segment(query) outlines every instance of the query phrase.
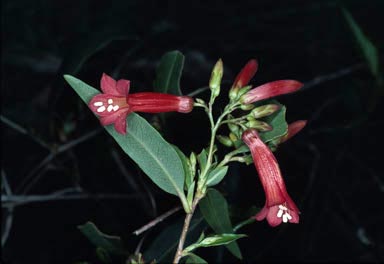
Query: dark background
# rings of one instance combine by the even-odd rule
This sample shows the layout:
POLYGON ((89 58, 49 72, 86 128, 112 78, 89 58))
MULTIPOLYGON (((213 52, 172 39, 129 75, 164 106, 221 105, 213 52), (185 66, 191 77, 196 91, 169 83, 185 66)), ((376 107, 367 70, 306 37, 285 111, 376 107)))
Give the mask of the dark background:
MULTIPOLYGON (((368 0, 364 1, 237 1, 232 3, 196 1, 185 3, 178 1, 50 1, 2 0, 2 95, 1 100, 2 188, 2 258, 7 263, 73 263, 83 260, 98 264, 94 246, 77 230, 77 226, 91 220, 105 233, 121 236, 133 254, 143 236, 137 237, 131 233, 154 218, 178 205, 177 198, 163 193, 144 175, 100 126, 97 120, 61 76, 71 74, 97 88, 103 71, 117 78, 131 79, 132 91, 151 90, 158 62, 165 52, 178 49, 186 56, 181 85, 185 94, 207 85, 212 67, 218 58, 223 58, 225 70, 223 89, 227 88, 249 58, 258 58, 259 71, 251 83, 255 85, 278 79, 297 79, 307 84, 299 93, 278 98, 287 108, 287 120, 308 119, 308 125, 300 134, 280 147, 276 153, 290 193, 302 212, 299 225, 283 225, 271 229, 265 221, 255 223, 241 229, 249 236, 239 241, 245 262, 276 261, 356 261, 379 262, 384 260, 383 198, 384 186, 382 145, 383 103, 380 97, 383 87, 371 73, 340 8, 346 7, 369 39, 381 52, 384 42, 383 28, 383 1, 368 0)), ((253 206, 261 207, 264 203, 264 195, 253 166, 235 165, 219 188, 229 201, 233 212, 243 212, 253 206)), ((179 146, 186 153, 199 151, 208 144, 207 120, 200 108, 188 115, 171 115, 160 128, 167 140, 179 146)), ((140 251, 144 252, 161 230, 184 216, 179 212, 152 229, 143 241, 140 251)), ((237 260, 222 248, 197 251, 200 255, 212 262, 237 260)), ((233 223, 244 219, 245 213, 233 213, 233 223)), ((151 122, 158 122, 157 117, 147 116, 151 122)))

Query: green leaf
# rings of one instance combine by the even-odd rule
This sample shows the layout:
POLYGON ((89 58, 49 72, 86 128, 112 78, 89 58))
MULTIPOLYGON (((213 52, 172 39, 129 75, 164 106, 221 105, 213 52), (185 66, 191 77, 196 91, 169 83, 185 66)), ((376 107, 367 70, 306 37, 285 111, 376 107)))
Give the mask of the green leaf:
POLYGON ((167 53, 161 58, 160 64, 157 69, 156 78, 154 82, 154 89, 156 92, 176 94, 177 95, 181 95, 180 84, 180 80, 183 67, 184 63, 184 56, 180 51, 175 50, 167 53))
POLYGON ((190 164, 189 160, 185 155, 177 146, 173 145, 172 145, 176 151, 182 163, 184 171, 185 179, 185 190, 188 190, 193 181, 193 177, 191 174, 190 164))
POLYGON ((286 107, 282 105, 278 102, 275 100, 271 100, 262 104, 267 104, 271 103, 280 105, 281 106, 280 110, 262 119, 265 123, 266 122, 271 125, 273 129, 270 131, 264 132, 260 132, 260 136, 262 140, 266 143, 272 140, 280 137, 286 134, 288 130, 288 125, 286 121, 285 114, 286 116, 286 107))
POLYGON ((216 235, 207 237, 205 238, 201 241, 193 244, 184 249, 183 251, 187 253, 187 252, 191 252, 197 248, 202 247, 211 247, 215 246, 226 245, 237 240, 238 239, 247 236, 243 234, 219 234, 221 235, 216 235))
POLYGON ((108 252, 113 254, 124 255, 128 255, 128 254, 124 248, 123 244, 120 237, 116 236, 107 235, 103 233, 91 222, 87 222, 86 224, 78 226, 79 230, 96 246, 103 249, 108 252))
POLYGON ((185 263, 188 264, 207 264, 209 263, 200 257, 192 253, 190 253, 189 252, 188 257, 185 263))
POLYGON ((213 186, 217 184, 222 181, 222 180, 225 176, 226 175, 228 170, 228 166, 224 166, 222 167, 218 167, 214 169, 210 172, 209 173, 207 179, 207 186, 213 186))
MULTIPOLYGON (((122 135, 116 132, 112 124, 104 127, 120 146, 138 165, 150 178, 156 185, 166 192, 179 196, 184 205, 186 205, 186 199, 183 192, 184 180, 184 171, 182 163, 175 149, 167 142, 161 136, 147 121, 135 113, 130 113, 127 119, 128 128, 126 135, 122 135)), ((86 104, 94 95, 99 94, 99 91, 72 76, 66 75, 64 77, 66 80, 79 95, 86 104)))
MULTIPOLYGON (((218 234, 228 233, 232 233, 233 231, 232 225, 229 216, 228 207, 227 203, 225 199, 221 194, 221 193, 214 189, 209 189, 205 197, 200 201, 199 206, 201 212, 207 222, 214 231, 218 234)), ((241 252, 236 242, 235 241, 225 246, 235 256, 240 259, 242 258, 241 252)))
MULTIPOLYGON (((156 260, 156 263, 170 263, 173 259, 177 247, 184 221, 184 217, 177 220, 178 221, 164 228, 160 233, 153 241, 151 245, 143 252, 144 258, 148 263, 153 260, 156 260)), ((199 235, 206 226, 201 215, 197 211, 192 219, 188 232, 185 244, 188 245, 192 243, 198 239, 199 235)))
POLYGON ((198 153, 198 157, 197 157, 199 164, 200 169, 203 170, 205 168, 207 161, 207 159, 208 155, 206 150, 204 148, 199 155, 198 153))
POLYGON ((371 72, 375 77, 378 77, 379 71, 379 58, 377 49, 373 44, 366 36, 360 27, 356 22, 348 10, 342 8, 342 11, 345 18, 351 30, 352 31, 357 42, 360 47, 364 57, 368 64, 371 72))

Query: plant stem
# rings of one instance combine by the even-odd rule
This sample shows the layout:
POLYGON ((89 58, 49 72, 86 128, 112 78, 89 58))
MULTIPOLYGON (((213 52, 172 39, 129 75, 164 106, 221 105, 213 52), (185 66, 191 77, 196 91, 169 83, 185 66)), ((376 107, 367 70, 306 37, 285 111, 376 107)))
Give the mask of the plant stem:
POLYGON ((189 226, 195 210, 199 202, 202 197, 196 195, 192 205, 191 212, 186 214, 186 216, 184 222, 184 223, 180 237, 177 249, 173 262, 175 264, 179 263, 180 260, 183 256, 183 249, 187 233, 188 233, 189 226))

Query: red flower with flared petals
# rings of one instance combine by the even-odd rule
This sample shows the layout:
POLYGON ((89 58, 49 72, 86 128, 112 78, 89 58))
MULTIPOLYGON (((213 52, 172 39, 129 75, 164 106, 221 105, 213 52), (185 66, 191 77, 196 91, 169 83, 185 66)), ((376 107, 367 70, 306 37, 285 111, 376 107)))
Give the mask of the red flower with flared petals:
POLYGON ((130 82, 131 81, 122 79, 118 81, 116 81, 105 73, 103 73, 101 80, 101 89, 103 93, 97 95, 92 98, 88 105, 93 112, 100 117, 100 121, 102 125, 114 124, 116 131, 121 134, 126 134, 126 118, 129 113, 134 112, 159 113, 164 112, 173 112, 188 113, 192 111, 193 107, 193 98, 186 96, 177 96, 168 94, 148 92, 129 94, 130 82))
POLYGON ((242 139, 249 148, 251 152, 254 163, 266 195, 266 202, 262 210, 253 217, 257 220, 260 221, 266 218, 268 222, 271 226, 277 226, 283 222, 298 223, 299 221, 299 210, 287 192, 285 184, 277 161, 272 152, 264 142, 260 138, 256 129, 248 129, 242 134, 242 139))

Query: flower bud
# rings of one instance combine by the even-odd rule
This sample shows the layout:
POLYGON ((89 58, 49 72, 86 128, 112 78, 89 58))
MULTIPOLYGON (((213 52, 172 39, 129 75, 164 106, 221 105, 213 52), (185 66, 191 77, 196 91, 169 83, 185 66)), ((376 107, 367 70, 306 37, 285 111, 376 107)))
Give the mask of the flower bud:
POLYGON ((218 135, 217 138, 219 142, 225 146, 229 147, 233 146, 233 143, 229 137, 218 135))
POLYGON ((278 80, 261 85, 251 90, 245 94, 240 98, 241 103, 246 104, 250 104, 262 100, 277 96, 294 92, 300 89, 304 85, 298 81, 292 80, 278 80))
POLYGON ((239 126, 235 124, 231 123, 228 123, 228 127, 231 132, 235 134, 237 134, 239 130, 239 126))
POLYGON ((280 105, 274 104, 268 104, 266 105, 260 106, 254 109, 253 109, 251 113, 253 117, 257 119, 260 118, 271 115, 272 114, 280 109, 280 105))
POLYGON ((298 120, 288 125, 288 129, 287 134, 286 134, 282 137, 279 139, 279 143, 282 143, 286 141, 291 138, 299 132, 304 128, 307 122, 306 120, 298 120))
POLYGON ((220 86, 223 74, 223 64, 221 59, 219 59, 215 65, 212 71, 210 80, 209 85, 213 97, 217 97, 219 95, 220 91, 220 86))
POLYGON ((252 110, 255 106, 253 104, 250 104, 246 105, 241 105, 240 108, 245 111, 247 111, 252 110))
POLYGON ((259 131, 265 132, 266 131, 270 131, 274 128, 267 123, 262 121, 256 120, 250 120, 252 121, 248 121, 246 124, 247 127, 257 129, 259 131))
POLYGON ((196 165, 197 161, 196 159, 196 155, 193 151, 190 155, 189 159, 190 163, 190 171, 193 178, 196 173, 196 165))

